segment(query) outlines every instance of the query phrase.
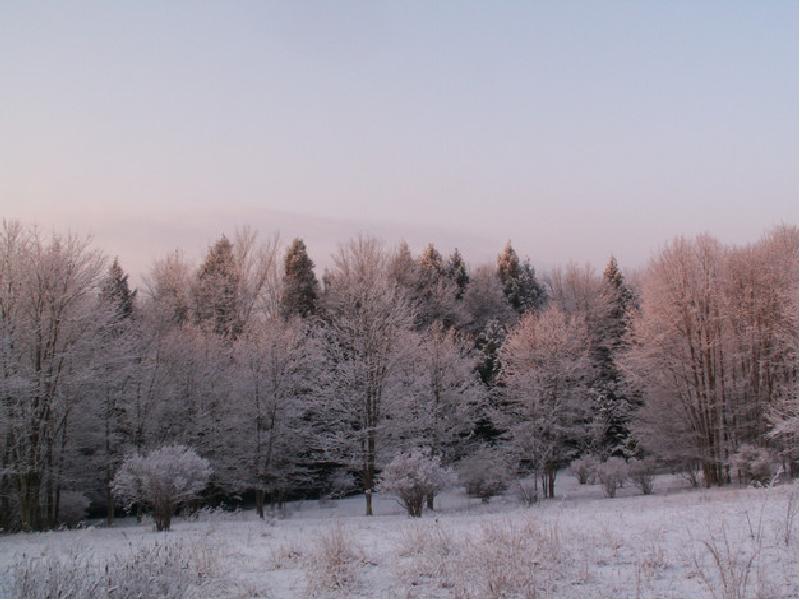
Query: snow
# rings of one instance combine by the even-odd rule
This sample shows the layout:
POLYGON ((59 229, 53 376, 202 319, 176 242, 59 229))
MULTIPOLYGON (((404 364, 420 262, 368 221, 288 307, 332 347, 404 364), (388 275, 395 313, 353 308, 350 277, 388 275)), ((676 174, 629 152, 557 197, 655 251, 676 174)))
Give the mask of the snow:
MULTIPOLYGON (((484 587, 465 587, 459 578, 484 576, 475 567, 489 567, 502 548, 481 547, 493 539, 508 540, 497 532, 526 535, 539 553, 531 568, 537 572, 536 594, 569 597, 709 597, 723 594, 721 573, 729 578, 744 573, 748 559, 753 561, 743 588, 746 596, 798 596, 797 512, 790 509, 790 498, 797 495, 796 483, 761 489, 748 488, 690 489, 680 478, 664 475, 656 478, 656 494, 643 497, 630 483, 613 499, 605 498, 599 485, 580 486, 575 479, 561 472, 556 483, 556 498, 525 509, 511 493, 485 503, 467 498, 459 488, 450 489, 436 498, 436 512, 426 512, 421 519, 410 519, 394 498, 374 495, 375 517, 364 517, 364 496, 331 501, 327 505, 313 499, 289 503, 277 517, 260 520, 252 510, 231 513, 205 512, 196 519, 174 518, 171 532, 155 534, 150 523, 137 524, 133 518, 121 519, 112 529, 98 526, 65 531, 0 536, 0 594, 12 594, 10 568, 23 556, 55 555, 65 557, 79 549, 100 562, 137 546, 178 539, 210 545, 218 554, 218 567, 207 587, 195 591, 200 595, 287 597, 306 596, 325 559, 324 549, 337 529, 356 557, 352 587, 320 594, 368 597, 446 597, 487 593, 484 587), (722 554, 722 568, 718 568, 706 543, 723 550, 723 535, 728 538, 730 554, 722 554), (785 539, 787 520, 790 525, 789 544, 785 539), (475 555, 486 564, 474 563, 475 555)), ((521 571, 502 565, 489 573, 514 594, 514 579, 521 571)))

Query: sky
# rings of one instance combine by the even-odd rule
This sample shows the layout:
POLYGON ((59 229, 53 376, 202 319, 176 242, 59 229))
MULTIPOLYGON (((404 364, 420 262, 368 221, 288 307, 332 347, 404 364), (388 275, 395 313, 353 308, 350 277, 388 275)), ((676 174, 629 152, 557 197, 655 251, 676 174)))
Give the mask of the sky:
POLYGON ((336 243, 363 231, 393 244, 404 237, 415 250, 431 240, 445 253, 457 245, 472 264, 492 259, 508 239, 540 269, 571 260, 601 266, 612 253, 626 266, 640 266, 673 235, 709 232, 728 243, 752 242, 773 225, 798 223, 798 5, 792 1, 677 0, 535 1, 229 1, 44 2, 4 0, 0 5, 0 215, 52 230, 90 233, 107 253, 118 256, 136 279, 154 259, 179 246, 198 259, 217 236, 247 223, 267 235, 279 230, 282 240, 303 236, 315 261, 324 266, 336 243))

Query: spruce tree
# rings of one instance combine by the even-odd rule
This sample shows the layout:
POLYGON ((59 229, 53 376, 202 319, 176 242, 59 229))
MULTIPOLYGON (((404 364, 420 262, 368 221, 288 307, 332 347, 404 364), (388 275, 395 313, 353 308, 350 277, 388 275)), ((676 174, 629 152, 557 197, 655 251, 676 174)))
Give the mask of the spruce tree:
MULTIPOLYGON (((490 405, 496 409, 499 396, 499 388, 497 379, 500 373, 502 366, 500 359, 500 351, 507 334, 506 329, 501 322, 492 318, 476 338, 476 345, 478 356, 477 373, 487 389, 486 394, 490 405)), ((492 409, 479 415, 474 425, 473 436, 485 442, 490 442, 498 437, 503 432, 496 427, 492 417, 492 409)))
POLYGON ((116 321, 120 321, 131 316, 133 312, 135 299, 138 290, 130 290, 128 283, 128 276, 121 267, 117 257, 115 257, 101 286, 101 297, 107 302, 114 307, 116 321))
POLYGON ((204 262, 198 271, 194 293, 195 299, 195 322, 200 323, 210 323, 215 333, 227 337, 236 337, 241 330, 241 325, 238 313, 239 280, 232 243, 223 235, 210 249, 204 262))
POLYGON ((478 372, 483 383, 489 387, 493 386, 501 368, 499 353, 506 336, 506 329, 497 319, 491 319, 487 323, 483 331, 481 331, 476 340, 476 345, 479 355, 478 372))
POLYGON ((295 315, 305 318, 314 313, 319 295, 319 287, 314 271, 314 264, 308 255, 306 246, 302 239, 297 238, 293 241, 286 254, 284 261, 284 271, 283 290, 281 298, 281 313, 286 318, 295 315))
POLYGON ((426 279, 436 280, 444 274, 445 270, 441 255, 431 242, 425 248, 418 259, 418 263, 426 279))
POLYGON ((497 273, 503 287, 503 291, 510 306, 520 314, 541 307, 545 300, 545 294, 543 289, 536 279, 534 270, 528 259, 521 263, 517 254, 510 241, 508 241, 502 252, 497 257, 497 273))
POLYGON ((455 249, 449 258, 445 268, 445 274, 456 286, 456 299, 460 300, 463 299, 464 293, 469 282, 469 277, 465 263, 458 249, 455 249))
POLYGON ((598 435, 599 453, 608 456, 629 456, 635 448, 635 441, 631 439, 630 428, 631 413, 635 406, 635 399, 616 363, 616 356, 624 347, 627 330, 627 314, 633 300, 633 295, 625 283, 615 258, 611 257, 603 273, 599 310, 591 325, 591 357, 594 373, 592 387, 596 395, 595 425, 598 435))

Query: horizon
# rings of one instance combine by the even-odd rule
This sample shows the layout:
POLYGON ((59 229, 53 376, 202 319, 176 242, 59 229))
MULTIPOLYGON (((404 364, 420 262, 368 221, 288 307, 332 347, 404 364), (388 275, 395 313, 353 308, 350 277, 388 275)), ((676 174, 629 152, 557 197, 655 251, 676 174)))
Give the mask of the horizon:
POLYGON ((726 243, 751 243, 775 225, 798 223, 798 15, 796 2, 592 3, 576 2, 440 3, 235 4, 153 3, 4 4, 0 9, 0 71, 5 87, 0 113, 0 215, 49 229, 91 234, 110 256, 117 255, 137 281, 162 254, 178 247, 197 260, 217 236, 248 223, 266 237, 278 229, 283 239, 304 238, 316 263, 324 268, 337 243, 363 230, 393 245, 403 238, 417 249, 430 240, 444 253, 457 246, 472 265, 492 260, 507 239, 541 271, 571 261, 601 267, 612 253, 628 268, 638 268, 672 236, 708 232, 726 243))

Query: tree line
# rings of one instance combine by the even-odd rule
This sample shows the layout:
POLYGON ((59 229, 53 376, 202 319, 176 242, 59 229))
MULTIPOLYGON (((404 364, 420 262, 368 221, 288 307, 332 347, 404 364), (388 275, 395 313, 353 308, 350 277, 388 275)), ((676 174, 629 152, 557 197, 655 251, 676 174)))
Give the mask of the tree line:
POLYGON ((369 515, 379 472, 400 454, 421 450, 443 465, 486 473, 485 464, 500 465, 509 476, 532 475, 546 497, 553 497, 557 471, 580 456, 657 459, 664 467, 700 475, 707 486, 731 483, 741 471, 741 457, 759 453, 797 473, 797 227, 780 227, 747 246, 725 246, 707 235, 670 241, 641 271, 624 275, 612 257, 602 274, 574 263, 541 275, 507 243, 494 263, 469 268, 457 249, 446 257, 430 244, 416 257, 404 242, 392 249, 365 235, 342 244, 319 279, 302 239, 281 248, 277 237, 264 240, 246 228, 217 240, 196 268, 177 250, 154 263, 141 289, 133 290, 118 259, 110 262, 90 241, 71 234, 46 236, 34 228, 4 221, 0 238, 0 525, 5 530, 47 529, 63 521, 76 505, 112 520, 121 505, 111 484, 125 458, 177 443, 192 448, 211 464, 211 480, 202 493, 204 502, 252 502, 262 517, 266 506, 285 498, 362 491, 369 515))

